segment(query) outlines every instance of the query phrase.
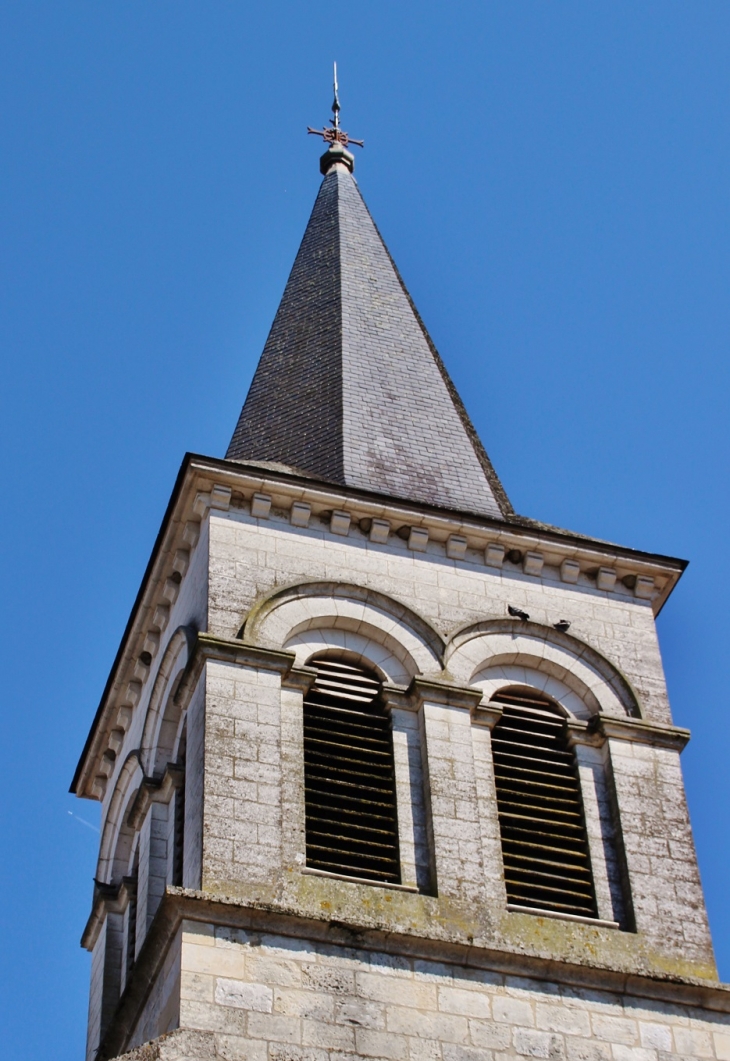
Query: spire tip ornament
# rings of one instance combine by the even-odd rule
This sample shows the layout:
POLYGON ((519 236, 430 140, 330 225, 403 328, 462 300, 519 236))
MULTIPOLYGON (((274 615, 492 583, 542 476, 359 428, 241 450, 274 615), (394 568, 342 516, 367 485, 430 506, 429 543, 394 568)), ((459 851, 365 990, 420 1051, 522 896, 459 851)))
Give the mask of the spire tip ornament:
POLYGON ((330 121, 330 127, 326 127, 321 130, 307 127, 307 133, 320 136, 329 145, 328 150, 320 157, 320 171, 324 176, 335 163, 342 163, 352 172, 354 168, 354 156, 346 149, 350 143, 363 148, 365 142, 350 138, 348 134, 340 128, 339 117, 341 107, 339 100, 337 74, 337 65, 335 61, 333 81, 334 96, 332 106, 333 117, 330 121))

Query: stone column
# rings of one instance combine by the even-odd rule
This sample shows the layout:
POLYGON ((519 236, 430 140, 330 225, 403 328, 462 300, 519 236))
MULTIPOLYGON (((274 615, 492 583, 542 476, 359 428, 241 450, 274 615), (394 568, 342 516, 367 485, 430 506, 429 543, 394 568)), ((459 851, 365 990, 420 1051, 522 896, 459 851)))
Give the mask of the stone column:
POLYGON ((411 688, 413 699, 418 708, 421 726, 425 782, 430 812, 430 825, 436 889, 439 896, 453 899, 468 905, 476 903, 483 908, 486 898, 476 777, 471 728, 471 712, 481 700, 481 691, 456 687, 443 683, 414 679, 411 688))

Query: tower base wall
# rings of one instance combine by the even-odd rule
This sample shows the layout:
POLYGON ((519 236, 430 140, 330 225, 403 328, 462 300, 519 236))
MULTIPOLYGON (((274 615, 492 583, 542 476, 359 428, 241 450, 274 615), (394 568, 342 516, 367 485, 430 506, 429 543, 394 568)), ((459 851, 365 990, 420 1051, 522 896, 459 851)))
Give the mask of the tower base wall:
POLYGON ((505 1061, 512 1058, 536 1058, 563 1061, 679 1061, 690 1058, 730 1061, 730 1014, 701 1006, 641 997, 628 989, 620 993, 506 974, 444 961, 425 960, 246 930, 187 922, 183 923, 180 953, 180 1028, 125 1053, 125 1061, 356 1061, 505 1061))

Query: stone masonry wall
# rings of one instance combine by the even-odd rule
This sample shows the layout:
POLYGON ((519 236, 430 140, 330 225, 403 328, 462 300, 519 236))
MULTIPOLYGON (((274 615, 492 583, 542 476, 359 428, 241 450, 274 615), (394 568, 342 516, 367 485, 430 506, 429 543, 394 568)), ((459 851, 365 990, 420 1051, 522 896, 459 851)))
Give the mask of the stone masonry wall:
POLYGON ((480 969, 357 950, 184 922, 181 955, 181 1025, 189 1031, 208 1033, 209 1053, 194 1055, 238 1061, 339 1061, 358 1058, 391 1061, 504 1061, 514 1058, 536 1058, 554 1061, 683 1061, 690 1058, 730 1061, 730 1016, 690 1007, 505 975, 480 969))
POLYGON ((129 1046, 134 1047, 180 1026, 181 943, 182 933, 178 932, 173 939, 142 1011, 130 1036, 129 1046))
POLYGON ((589 768, 586 748, 583 788, 601 916, 630 929, 628 909, 632 904, 637 932, 603 928, 600 945, 593 934, 599 930, 559 918, 537 930, 534 916, 507 911, 488 728, 473 725, 467 708, 426 702, 410 719, 412 772, 403 761, 399 770, 398 815, 403 847, 402 879, 413 890, 387 893, 366 883, 356 885, 307 874, 304 828, 302 693, 282 688, 279 673, 259 667, 209 661, 205 667, 206 719, 201 887, 210 893, 281 904, 281 910, 318 918, 325 907, 333 918, 463 942, 472 937, 480 944, 565 960, 577 958, 630 972, 659 971, 712 978, 714 973, 711 945, 677 767, 678 753, 612 740, 611 773, 589 768), (620 868, 607 787, 609 775, 615 783, 631 893, 621 895, 620 868))
POLYGON ((638 694, 644 718, 663 723, 671 720, 651 604, 635 597, 628 591, 601 592, 585 575, 575 587, 560 581, 559 570, 546 564, 541 576, 527 576, 520 567, 505 562, 501 569, 485 567, 483 555, 469 549, 463 562, 446 558, 442 545, 430 542, 425 553, 414 553, 401 538, 391 535, 386 545, 373 544, 353 523, 347 537, 337 536, 313 517, 310 528, 295 527, 273 510, 270 519, 254 519, 242 510, 210 514, 209 631, 224 637, 235 637, 253 604, 276 587, 317 580, 352 583, 388 594, 423 616, 444 636, 470 622, 505 617, 508 603, 527 611, 536 622, 551 625, 563 617, 571 622, 571 633, 593 646, 620 669, 638 694))

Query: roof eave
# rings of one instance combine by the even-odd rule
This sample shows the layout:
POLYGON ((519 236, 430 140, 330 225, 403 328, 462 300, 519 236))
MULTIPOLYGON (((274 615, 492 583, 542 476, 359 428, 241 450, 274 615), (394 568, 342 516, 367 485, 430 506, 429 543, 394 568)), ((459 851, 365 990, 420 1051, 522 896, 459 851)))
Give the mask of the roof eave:
POLYGON ((655 614, 662 608, 687 565, 686 560, 622 546, 555 528, 548 527, 518 516, 504 520, 360 489, 346 487, 261 462, 247 462, 187 453, 182 462, 146 568, 70 786, 70 792, 83 796, 102 721, 139 613, 152 583, 158 575, 157 568, 176 517, 180 520, 178 509, 190 483, 199 475, 213 475, 223 480, 240 481, 241 477, 256 480, 253 489, 264 489, 267 483, 303 492, 316 492, 335 502, 347 499, 354 504, 388 509, 396 519, 406 522, 414 517, 434 520, 441 524, 452 522, 460 528, 502 537, 513 536, 599 554, 610 560, 632 561, 659 569, 668 577, 655 614))

